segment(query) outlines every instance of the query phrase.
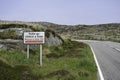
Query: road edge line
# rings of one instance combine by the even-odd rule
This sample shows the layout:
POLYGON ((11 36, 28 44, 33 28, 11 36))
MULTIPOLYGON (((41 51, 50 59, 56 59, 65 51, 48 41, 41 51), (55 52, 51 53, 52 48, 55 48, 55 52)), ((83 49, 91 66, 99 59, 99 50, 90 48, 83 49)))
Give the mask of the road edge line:
POLYGON ((89 47, 91 48, 94 58, 94 59, 96 63, 98 69, 99 77, 100 75, 100 80, 104 80, 103 74, 100 67, 97 59, 94 51, 92 47, 92 46, 89 47))

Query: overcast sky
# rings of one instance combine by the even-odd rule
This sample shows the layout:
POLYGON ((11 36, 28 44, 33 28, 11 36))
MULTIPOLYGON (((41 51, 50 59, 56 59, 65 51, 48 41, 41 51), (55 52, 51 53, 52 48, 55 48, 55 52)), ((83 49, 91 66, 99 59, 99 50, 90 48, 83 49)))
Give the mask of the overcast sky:
POLYGON ((0 19, 3 20, 9 20, 30 21, 43 21, 55 23, 60 24, 93 24, 110 23, 119 23, 120 21, 120 0, 0 0, 0 19))

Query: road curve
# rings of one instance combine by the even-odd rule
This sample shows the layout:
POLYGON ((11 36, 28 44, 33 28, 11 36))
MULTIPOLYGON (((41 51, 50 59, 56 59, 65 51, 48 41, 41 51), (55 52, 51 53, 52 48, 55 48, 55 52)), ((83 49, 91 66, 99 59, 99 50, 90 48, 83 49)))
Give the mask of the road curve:
POLYGON ((120 43, 118 43, 107 41, 99 41, 85 40, 76 40, 79 41, 89 44, 92 48, 95 54, 99 65, 103 75, 104 79, 105 80, 120 80, 120 43))

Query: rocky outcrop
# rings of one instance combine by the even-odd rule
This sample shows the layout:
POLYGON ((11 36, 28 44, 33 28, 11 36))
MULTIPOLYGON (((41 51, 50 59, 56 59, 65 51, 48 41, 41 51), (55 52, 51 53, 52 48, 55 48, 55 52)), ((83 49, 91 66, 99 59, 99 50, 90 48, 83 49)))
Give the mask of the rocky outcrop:
MULTIPOLYGON (((25 50, 26 48, 26 46, 23 42, 23 33, 27 31, 27 32, 34 31, 30 28, 25 28, 17 27, 19 28, 15 27, 16 28, 12 27, 12 29, 10 26, 9 28, 1 29, 0 30, 0 51, 1 49, 8 50, 15 50, 13 49, 21 50, 25 50)), ((57 46, 62 44, 63 42, 62 38, 53 31, 47 30, 48 29, 44 30, 45 34, 45 45, 48 46, 57 46)), ((31 49, 35 49, 34 48, 39 46, 37 45, 38 46, 34 45, 30 45, 31 49)))
POLYGON ((6 39, 4 40, 0 40, 0 50, 24 50, 26 47, 26 45, 24 45, 22 40, 16 40, 10 39, 6 39))
POLYGON ((62 41, 59 37, 55 36, 54 37, 51 33, 50 35, 47 39, 47 36, 45 39, 46 43, 45 44, 49 46, 57 46, 62 44, 63 43, 63 39, 62 41))

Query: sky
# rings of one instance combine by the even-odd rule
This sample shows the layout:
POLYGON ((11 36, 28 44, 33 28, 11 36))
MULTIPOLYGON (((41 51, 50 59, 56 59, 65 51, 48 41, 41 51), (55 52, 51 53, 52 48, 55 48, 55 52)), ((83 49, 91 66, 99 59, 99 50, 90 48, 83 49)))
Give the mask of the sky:
POLYGON ((35 21, 40 22, 38 21, 50 22, 58 24, 74 25, 81 24, 96 24, 113 23, 120 23, 120 0, 0 0, 0 20, 5 20, 16 21, 14 20, 20 21, 24 21, 28 22, 31 21, 35 21))

